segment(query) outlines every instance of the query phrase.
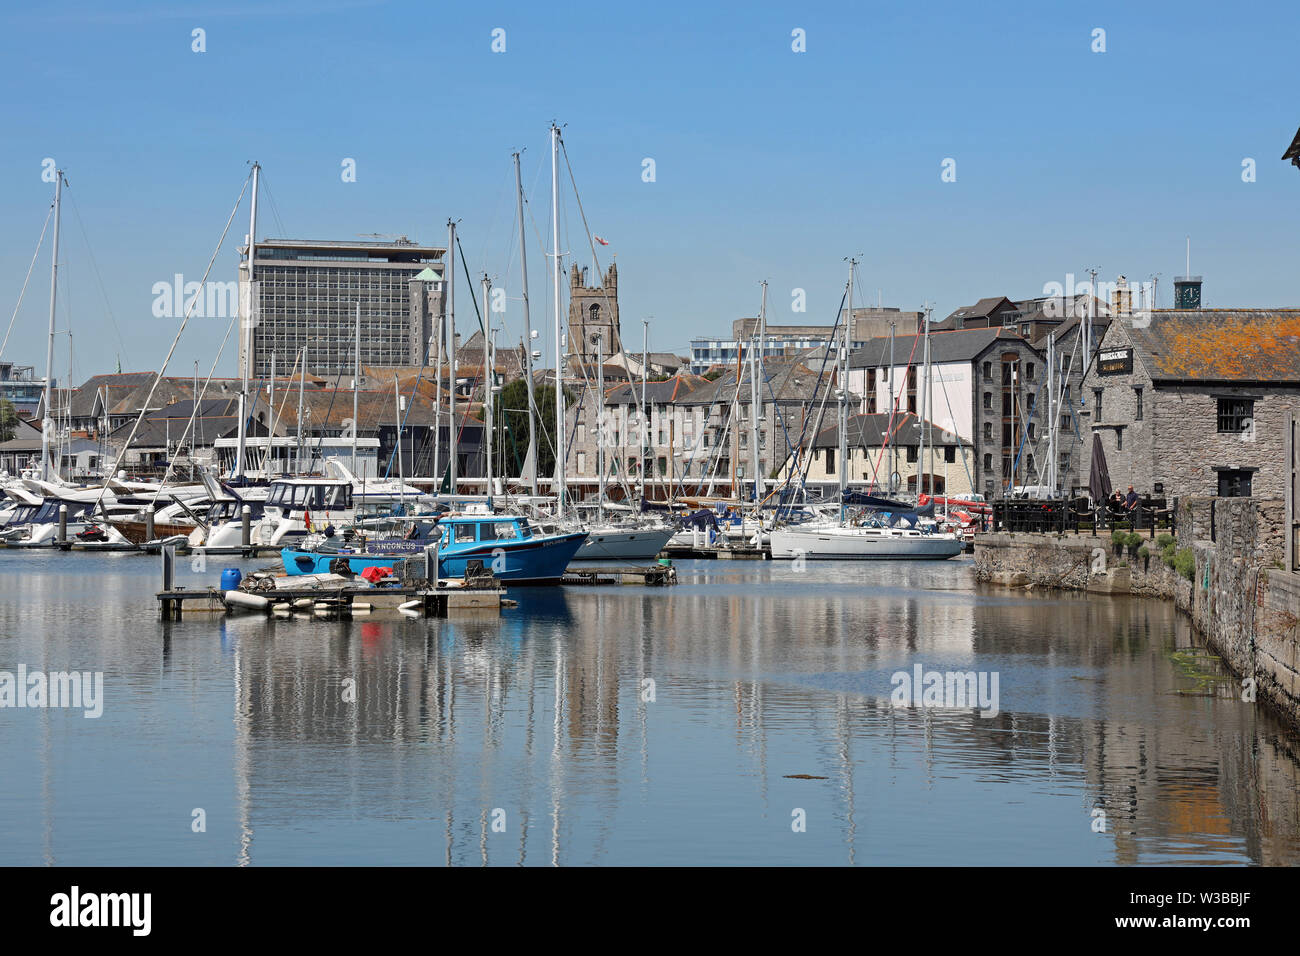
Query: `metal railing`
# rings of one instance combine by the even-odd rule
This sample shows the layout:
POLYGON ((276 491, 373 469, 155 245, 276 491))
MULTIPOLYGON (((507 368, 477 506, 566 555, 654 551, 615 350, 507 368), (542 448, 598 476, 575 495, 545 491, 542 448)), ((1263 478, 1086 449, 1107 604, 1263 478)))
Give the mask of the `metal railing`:
POLYGON ((1175 510, 1171 501, 1163 497, 1144 496, 1139 498, 1132 509, 1107 502, 1097 505, 1087 498, 1037 500, 1029 499, 1000 499, 992 502, 991 531, 1047 533, 1080 533, 1103 534, 1119 530, 1145 533, 1153 539, 1159 531, 1173 533, 1175 525, 1175 510))

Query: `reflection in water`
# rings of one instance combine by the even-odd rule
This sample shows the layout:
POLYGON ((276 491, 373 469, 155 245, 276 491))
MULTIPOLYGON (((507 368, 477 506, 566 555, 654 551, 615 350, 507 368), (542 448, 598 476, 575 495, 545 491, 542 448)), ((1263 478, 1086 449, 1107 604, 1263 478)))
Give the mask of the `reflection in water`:
POLYGON ((62 711, 0 710, 0 809, 0 861, 8 863, 386 863, 513 864, 670 863, 1033 863, 1300 862, 1300 773, 1295 738, 1259 707, 1240 702, 1237 686, 1170 607, 1153 601, 977 588, 967 564, 885 565, 681 564, 676 588, 518 589, 519 606, 497 615, 431 620, 379 617, 348 622, 192 615, 180 623, 155 621, 156 563, 132 557, 0 555, 0 667, 103 669, 108 701, 99 721, 62 711), (1001 679, 997 714, 891 706, 891 675, 919 663, 931 671, 995 671, 1001 679), (194 808, 204 809, 208 830, 195 834, 190 825, 194 808), (795 810, 807 815, 806 833, 791 830, 795 810), (1094 811, 1104 812, 1105 833, 1093 832, 1094 811))

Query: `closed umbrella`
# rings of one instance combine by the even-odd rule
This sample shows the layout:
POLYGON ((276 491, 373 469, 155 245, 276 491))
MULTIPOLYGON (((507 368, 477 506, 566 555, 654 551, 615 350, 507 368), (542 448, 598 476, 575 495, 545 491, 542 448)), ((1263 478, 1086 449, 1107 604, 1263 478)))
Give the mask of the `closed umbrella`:
POLYGON ((1095 504, 1103 503, 1110 497, 1112 490, 1107 461, 1099 432, 1094 432, 1093 437, 1089 483, 1089 492, 1095 504))

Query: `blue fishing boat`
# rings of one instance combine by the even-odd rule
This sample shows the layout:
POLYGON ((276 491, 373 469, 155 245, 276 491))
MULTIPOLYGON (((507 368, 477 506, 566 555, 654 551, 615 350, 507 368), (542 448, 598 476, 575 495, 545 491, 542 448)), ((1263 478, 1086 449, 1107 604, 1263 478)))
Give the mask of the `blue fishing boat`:
POLYGON ((557 582, 587 537, 585 532, 542 534, 525 517, 484 514, 448 516, 436 520, 414 520, 401 536, 368 539, 364 546, 346 547, 285 548, 281 552, 283 565, 290 575, 329 573, 342 560, 353 573, 359 574, 371 567, 393 568, 399 561, 421 556, 430 546, 438 547, 439 573, 442 577, 464 577, 468 562, 478 560, 502 582, 518 584, 540 584, 557 582))

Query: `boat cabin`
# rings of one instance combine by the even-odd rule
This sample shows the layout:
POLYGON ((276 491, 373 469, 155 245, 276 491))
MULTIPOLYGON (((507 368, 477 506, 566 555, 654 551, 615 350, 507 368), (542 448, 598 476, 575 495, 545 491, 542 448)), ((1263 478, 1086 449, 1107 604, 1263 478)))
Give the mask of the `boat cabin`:
POLYGON ((264 504, 266 508, 277 508, 284 514, 317 511, 350 511, 353 507, 352 483, 325 480, 293 479, 273 482, 264 504))

